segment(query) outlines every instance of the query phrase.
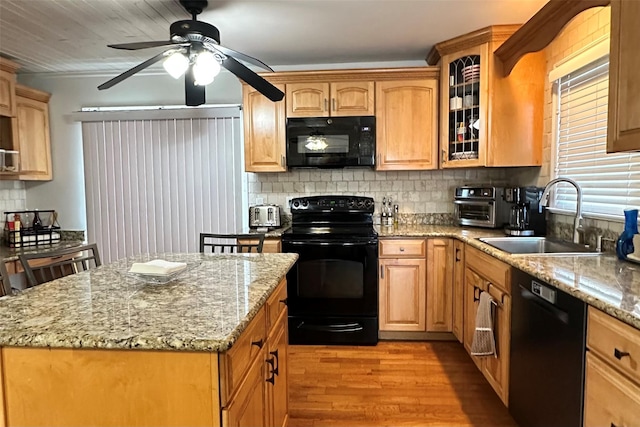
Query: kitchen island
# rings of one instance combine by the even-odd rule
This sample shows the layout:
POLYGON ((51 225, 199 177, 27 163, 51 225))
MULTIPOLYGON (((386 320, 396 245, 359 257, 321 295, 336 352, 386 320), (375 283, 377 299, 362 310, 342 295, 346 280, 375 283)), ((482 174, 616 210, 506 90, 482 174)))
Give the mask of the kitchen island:
POLYGON ((53 281, 0 300, 0 313, 4 320, 0 328, 2 364, 3 420, 9 425, 264 425, 286 423, 286 402, 281 402, 286 396, 286 292, 285 275, 297 259, 297 254, 247 254, 239 255, 158 254, 135 259, 122 260, 113 264, 53 281), (166 284, 149 283, 126 273, 131 263, 154 258, 186 262, 189 268, 176 279, 166 284))

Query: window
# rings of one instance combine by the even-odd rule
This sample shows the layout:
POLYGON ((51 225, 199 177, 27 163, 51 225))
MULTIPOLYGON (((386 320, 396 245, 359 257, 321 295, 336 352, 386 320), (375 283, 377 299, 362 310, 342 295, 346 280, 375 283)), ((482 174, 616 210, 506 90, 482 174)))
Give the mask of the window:
MULTIPOLYGON (((583 214, 610 219, 623 217, 624 209, 640 207, 640 154, 606 154, 608 98, 608 81, 609 59, 606 55, 555 80, 555 107, 556 111, 555 136, 555 160, 554 171, 555 177, 567 177, 576 181, 583 189, 583 214)), ((571 185, 562 184, 555 187, 552 206, 560 211, 574 212, 576 208, 576 193, 571 185)))

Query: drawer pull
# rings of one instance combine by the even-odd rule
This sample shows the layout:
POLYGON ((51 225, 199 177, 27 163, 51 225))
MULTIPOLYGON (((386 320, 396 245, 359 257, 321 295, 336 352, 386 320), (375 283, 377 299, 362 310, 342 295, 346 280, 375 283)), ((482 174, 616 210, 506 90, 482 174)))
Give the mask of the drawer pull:
POLYGON ((618 427, 612 422, 610 425, 610 427, 618 427))
POLYGON ((455 262, 460 262, 461 260, 459 256, 460 250, 461 249, 457 248, 455 250, 455 262))
POLYGON ((279 302, 285 305, 289 304, 288 303, 288 298, 283 298, 285 299, 280 299, 279 302))
POLYGON ((623 357, 630 356, 630 353, 628 352, 621 351, 616 348, 614 350, 614 357, 619 360, 621 360, 623 357))
POLYGON ((273 374, 278 375, 279 375, 279 367, 278 350, 276 349, 275 351, 269 352, 270 354, 274 356, 275 360, 275 367, 273 367, 273 363, 271 363, 272 365, 273 370, 273 374))
POLYGON ((479 301, 479 292, 477 293, 476 291, 481 291, 478 287, 474 286, 473 295, 473 300, 474 302, 479 301), (476 296, 477 294, 478 296, 476 296))
POLYGON ((263 347, 264 341, 263 339, 259 339, 258 341, 253 341, 252 340, 251 345, 254 345, 261 349, 263 347))

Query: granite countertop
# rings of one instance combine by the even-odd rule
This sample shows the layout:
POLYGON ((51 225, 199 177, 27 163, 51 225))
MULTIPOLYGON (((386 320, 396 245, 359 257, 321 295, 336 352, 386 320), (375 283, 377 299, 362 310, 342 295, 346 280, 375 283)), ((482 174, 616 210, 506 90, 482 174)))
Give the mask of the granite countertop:
POLYGON ((512 255, 477 240, 478 237, 505 236, 500 230, 465 227, 418 225, 402 226, 396 227, 378 226, 377 230, 380 238, 397 237, 451 237, 456 238, 572 295, 626 323, 640 329, 640 265, 618 260, 614 253, 606 253, 595 256, 554 256, 512 255))
POLYGON ((15 295, 0 298, 0 315, 3 321, 0 327, 0 346, 176 350, 221 352, 230 348, 298 258, 298 254, 156 254, 127 259, 30 288, 15 295), (163 284, 148 283, 125 273, 134 261, 147 261, 154 258, 187 262, 189 268, 173 281, 163 284))
POLYGON ((19 259, 18 257, 20 254, 45 253, 49 251, 53 251, 70 247, 79 246, 85 243, 81 240, 63 240, 58 243, 45 245, 32 246, 21 248, 10 248, 6 246, 0 246, 0 257, 4 262, 15 261, 19 259))

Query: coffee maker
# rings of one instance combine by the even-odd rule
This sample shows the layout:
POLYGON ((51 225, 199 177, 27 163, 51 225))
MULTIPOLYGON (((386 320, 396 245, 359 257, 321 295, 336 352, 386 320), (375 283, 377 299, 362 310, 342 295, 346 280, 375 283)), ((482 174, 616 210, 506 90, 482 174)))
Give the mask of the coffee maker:
POLYGON ((545 209, 540 203, 540 198, 543 192, 544 188, 540 187, 508 187, 504 189, 503 197, 505 201, 511 205, 509 215, 509 224, 505 229, 505 234, 511 236, 542 236, 546 235, 546 226, 545 209))

